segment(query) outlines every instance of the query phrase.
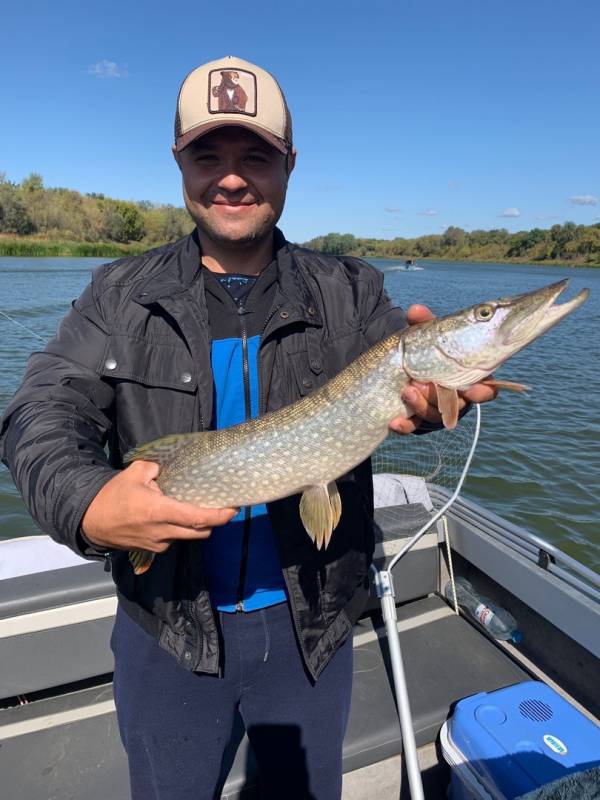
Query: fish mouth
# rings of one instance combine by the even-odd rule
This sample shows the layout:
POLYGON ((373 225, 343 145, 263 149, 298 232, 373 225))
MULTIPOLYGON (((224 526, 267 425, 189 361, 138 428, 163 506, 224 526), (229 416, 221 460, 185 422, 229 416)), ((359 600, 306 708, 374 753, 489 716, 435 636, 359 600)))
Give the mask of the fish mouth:
MULTIPOLYGON (((583 303, 589 295, 589 290, 585 289, 568 301, 555 306, 555 302, 568 286, 570 279, 565 279, 540 289, 529 292, 506 301, 508 308, 507 315, 500 328, 500 333, 506 346, 520 348, 555 325, 562 319, 583 303)), ((505 304, 500 300, 500 306, 505 304)))

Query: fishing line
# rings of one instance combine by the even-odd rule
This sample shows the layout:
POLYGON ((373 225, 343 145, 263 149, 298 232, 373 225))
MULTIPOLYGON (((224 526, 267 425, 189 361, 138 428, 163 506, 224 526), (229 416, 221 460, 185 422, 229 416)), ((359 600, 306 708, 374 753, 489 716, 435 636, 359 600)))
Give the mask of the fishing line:
POLYGON ((41 341, 45 343, 47 339, 41 336, 7 314, 4 311, 0 310, 0 314, 16 325, 24 329, 31 335, 35 337, 41 341))

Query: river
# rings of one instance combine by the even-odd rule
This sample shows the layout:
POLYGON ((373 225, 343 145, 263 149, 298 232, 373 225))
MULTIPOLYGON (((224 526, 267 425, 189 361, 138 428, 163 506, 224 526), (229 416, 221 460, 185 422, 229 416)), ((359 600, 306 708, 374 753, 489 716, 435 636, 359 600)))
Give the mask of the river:
MULTIPOLYGON (((439 315, 481 301, 526 291, 565 277, 572 278, 568 296, 585 287, 592 289, 588 302, 558 326, 508 362, 497 376, 528 384, 534 388, 527 398, 504 391, 496 402, 484 406, 481 438, 463 494, 479 501, 497 513, 543 537, 600 572, 600 415, 600 270, 549 266, 423 262, 421 271, 398 270, 401 262, 372 260, 385 274, 387 289, 393 299, 405 307, 413 302, 425 302, 439 315)), ((0 258, 0 309, 45 340, 55 331, 58 322, 89 280, 91 269, 104 259, 60 258, 0 258)), ((0 315, 0 409, 4 409, 21 378, 28 354, 42 345, 32 334, 0 315)), ((24 507, 7 470, 0 465, 0 539, 39 532, 24 507)))

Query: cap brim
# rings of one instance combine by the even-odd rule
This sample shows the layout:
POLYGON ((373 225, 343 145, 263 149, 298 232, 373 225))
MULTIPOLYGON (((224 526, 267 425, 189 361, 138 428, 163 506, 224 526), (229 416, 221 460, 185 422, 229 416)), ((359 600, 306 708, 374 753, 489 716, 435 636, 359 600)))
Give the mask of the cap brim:
POLYGON ((249 121, 248 120, 223 120, 207 122, 194 127, 181 136, 176 139, 175 148, 179 153, 193 141, 201 137, 214 129, 222 127, 242 127, 247 129, 259 136, 284 155, 288 153, 290 148, 284 141, 265 129, 249 121))

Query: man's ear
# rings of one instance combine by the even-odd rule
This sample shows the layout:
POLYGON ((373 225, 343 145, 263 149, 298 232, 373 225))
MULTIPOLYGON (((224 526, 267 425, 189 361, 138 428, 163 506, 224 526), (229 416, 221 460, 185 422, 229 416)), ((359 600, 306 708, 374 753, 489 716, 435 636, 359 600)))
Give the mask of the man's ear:
POLYGON ((288 179, 295 166, 297 153, 296 148, 292 148, 290 152, 286 156, 286 170, 288 179))
POLYGON ((181 170, 181 168, 180 153, 176 150, 176 146, 174 144, 172 147, 172 153, 175 160, 180 170, 181 170))

